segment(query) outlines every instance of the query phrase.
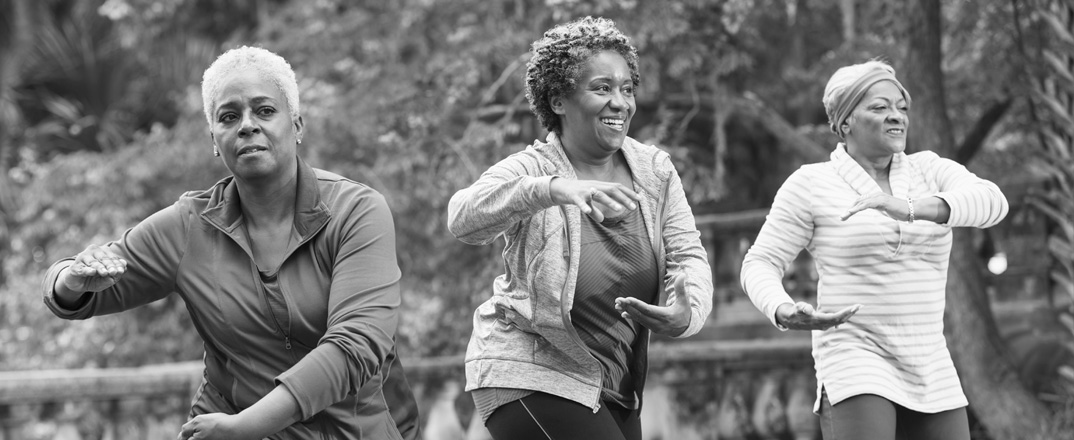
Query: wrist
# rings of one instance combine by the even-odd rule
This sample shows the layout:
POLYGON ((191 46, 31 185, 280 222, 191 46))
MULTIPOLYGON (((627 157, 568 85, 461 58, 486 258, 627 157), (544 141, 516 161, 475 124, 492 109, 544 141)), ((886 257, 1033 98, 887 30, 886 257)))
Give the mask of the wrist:
POLYGON ((906 196, 906 200, 908 208, 907 223, 913 223, 915 219, 915 209, 913 200, 910 196, 906 196))

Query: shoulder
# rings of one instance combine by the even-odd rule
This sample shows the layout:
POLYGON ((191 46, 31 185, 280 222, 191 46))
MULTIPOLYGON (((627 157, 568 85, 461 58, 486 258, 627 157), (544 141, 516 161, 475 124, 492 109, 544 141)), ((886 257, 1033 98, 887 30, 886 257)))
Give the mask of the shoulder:
POLYGON ((803 165, 793 172, 786 180, 785 185, 789 184, 802 185, 809 185, 811 182, 825 178, 827 176, 834 176, 835 173, 830 162, 821 162, 803 165))
POLYGON ((332 211, 336 211, 367 203, 386 206, 386 199, 381 193, 365 184, 322 169, 313 168, 317 181, 322 201, 327 204, 332 211))
POLYGON ((627 137, 622 148, 625 154, 632 156, 636 158, 635 163, 644 169, 640 171, 651 171, 659 180, 665 180, 677 171, 669 153, 653 145, 646 144, 638 141, 630 137, 627 137))
POLYGON ((914 152, 912 155, 906 155, 906 159, 910 160, 910 162, 916 165, 924 165, 926 166, 939 163, 948 162, 955 162, 955 161, 941 157, 934 152, 927 150, 914 152))

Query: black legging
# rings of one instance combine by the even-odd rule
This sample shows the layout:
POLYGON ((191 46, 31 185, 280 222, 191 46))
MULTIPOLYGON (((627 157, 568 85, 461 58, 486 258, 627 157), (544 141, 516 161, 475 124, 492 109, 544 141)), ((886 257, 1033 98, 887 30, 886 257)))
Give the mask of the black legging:
POLYGON ((544 393, 538 392, 497 408, 487 420, 486 425, 494 440, 641 440, 641 426, 637 411, 603 403, 596 414, 588 407, 567 399, 544 393))
POLYGON ((870 394, 853 396, 833 406, 829 402, 826 393, 822 392, 821 413, 821 427, 824 440, 970 440, 966 407, 931 414, 912 411, 879 396, 870 394))

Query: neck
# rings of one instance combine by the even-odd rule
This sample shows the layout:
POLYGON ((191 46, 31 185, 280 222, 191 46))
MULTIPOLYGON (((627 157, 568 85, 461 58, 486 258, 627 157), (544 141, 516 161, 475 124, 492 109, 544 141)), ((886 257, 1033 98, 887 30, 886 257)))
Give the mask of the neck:
POLYGON ((561 136, 560 141, 568 160, 575 169, 580 177, 604 176, 609 175, 614 171, 616 163, 615 158, 617 152, 608 152, 600 151, 596 153, 575 147, 577 144, 571 139, 565 138, 561 136))
POLYGON ((295 201, 297 197, 297 172, 292 172, 289 176, 269 182, 250 182, 237 179, 236 183, 240 199, 240 204, 245 221, 250 226, 256 228, 293 222, 295 201))
POLYGON ((857 146, 847 142, 847 152, 864 170, 869 175, 875 179, 882 178, 886 178, 889 174, 891 165, 893 158, 893 154, 884 154, 876 156, 870 156, 862 154, 857 146))

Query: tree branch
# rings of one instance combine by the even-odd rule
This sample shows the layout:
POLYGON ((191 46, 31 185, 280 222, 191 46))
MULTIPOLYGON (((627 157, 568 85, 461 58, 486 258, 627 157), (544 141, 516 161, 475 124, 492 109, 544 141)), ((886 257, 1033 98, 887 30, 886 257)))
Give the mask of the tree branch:
POLYGON ((967 134, 957 148, 955 155, 955 160, 964 165, 968 163, 973 158, 983 145, 985 140, 990 132, 1006 113, 1013 103, 1012 99, 1009 98, 1002 101, 992 104, 981 116, 970 131, 967 134))

